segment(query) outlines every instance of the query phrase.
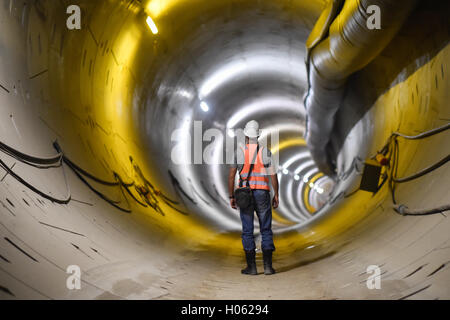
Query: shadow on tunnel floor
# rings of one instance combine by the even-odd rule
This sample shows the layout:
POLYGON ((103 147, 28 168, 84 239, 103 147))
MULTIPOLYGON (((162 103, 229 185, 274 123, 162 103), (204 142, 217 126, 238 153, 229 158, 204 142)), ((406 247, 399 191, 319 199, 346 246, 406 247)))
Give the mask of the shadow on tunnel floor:
POLYGON ((281 266, 277 265, 277 260, 274 260, 274 266, 276 270, 277 273, 281 273, 290 271, 291 270, 305 266, 319 261, 330 257, 337 253, 337 251, 332 251, 314 258, 303 260, 285 265, 280 264, 282 265, 281 266))

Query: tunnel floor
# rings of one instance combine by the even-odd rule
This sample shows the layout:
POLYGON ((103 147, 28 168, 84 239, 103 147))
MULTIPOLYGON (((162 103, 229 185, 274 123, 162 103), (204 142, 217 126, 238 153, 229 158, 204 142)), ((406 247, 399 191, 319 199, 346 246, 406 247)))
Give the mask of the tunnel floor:
POLYGON ((87 271, 89 275, 85 280, 94 279, 98 285, 112 285, 110 291, 102 292, 97 289, 89 288, 69 296, 70 300, 80 297, 91 299, 146 299, 207 300, 211 299, 226 300, 268 300, 273 299, 277 300, 320 299, 328 300, 339 299, 351 299, 357 296, 362 299, 399 299, 403 297, 398 290, 407 288, 401 281, 387 281, 383 283, 383 291, 368 291, 366 285, 366 275, 363 269, 359 277, 354 276, 354 266, 345 263, 344 257, 329 259, 319 262, 313 262, 303 266, 285 271, 277 269, 278 273, 270 276, 265 276, 262 271, 262 259, 258 259, 258 276, 243 276, 239 270, 245 265, 244 261, 231 261, 211 260, 209 255, 190 253, 181 260, 174 262, 169 266, 149 264, 148 260, 132 261, 103 266, 87 271), (159 269, 157 274, 151 272, 155 267, 159 269), (336 278, 330 279, 330 274, 334 274, 336 278))

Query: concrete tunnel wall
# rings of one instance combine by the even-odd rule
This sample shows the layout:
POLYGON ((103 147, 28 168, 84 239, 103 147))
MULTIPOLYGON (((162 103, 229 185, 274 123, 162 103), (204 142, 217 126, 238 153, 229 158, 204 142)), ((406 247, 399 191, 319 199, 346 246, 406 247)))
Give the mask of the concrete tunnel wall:
MULTIPOLYGON (((73 197, 67 205, 56 204, 35 194, 3 170, 0 185, 1 238, 0 265, 0 294, 2 299, 20 298, 49 299, 61 298, 116 299, 231 298, 339 299, 344 298, 405 298, 448 299, 450 295, 450 225, 445 215, 402 217, 393 211, 387 186, 374 195, 362 191, 351 193, 359 186, 360 174, 358 170, 338 180, 327 204, 302 223, 292 220, 291 212, 277 212, 274 264, 279 273, 272 277, 243 278, 238 271, 243 262, 236 219, 221 203, 217 214, 206 206, 194 206, 175 189, 167 170, 172 169, 181 186, 190 185, 183 178, 183 171, 166 165, 170 160, 170 132, 182 123, 182 111, 191 109, 197 100, 181 101, 175 97, 179 89, 195 85, 217 62, 214 57, 222 52, 232 58, 239 50, 248 58, 260 41, 270 51, 271 46, 290 45, 289 63, 302 59, 305 51, 294 41, 304 42, 325 5, 323 1, 236 2, 174 1, 155 7, 139 1, 74 1, 82 7, 82 30, 66 30, 65 2, 3 0, 0 4, 0 96, 2 115, 0 119, 0 141, 24 153, 42 157, 57 154, 52 145, 56 139, 67 157, 83 168, 105 180, 112 181, 116 171, 126 182, 142 180, 129 160, 130 155, 156 189, 177 203, 171 206, 155 193, 162 212, 139 206, 123 189, 91 184, 132 213, 121 212, 98 197, 66 166, 43 170, 28 166, 2 153, 0 159, 28 182, 56 198, 73 197), (69 291, 66 286, 66 267, 77 264, 82 270, 82 290, 69 291), (382 290, 367 290, 366 267, 378 264, 382 270, 382 290), (158 38, 150 33, 144 19, 150 12, 161 30, 158 38), (245 43, 253 34, 255 47, 246 48, 245 43), (204 51, 196 60, 191 55, 204 51)), ((448 103, 448 4, 440 1, 432 5, 421 2, 390 45, 368 66, 350 78, 342 107, 338 113, 332 142, 337 158, 338 177, 348 170, 357 156, 365 160, 382 148, 391 134, 396 131, 412 135, 446 124, 450 118, 448 103)), ((398 187, 397 199, 411 208, 431 208, 448 203, 450 170, 445 166, 420 179, 398 187)), ((449 151, 449 132, 416 142, 400 140, 399 176, 407 176, 443 158, 449 151)), ((252 77, 284 94, 301 97, 306 81, 294 86, 295 72, 288 80, 277 77, 258 78, 254 73, 252 77)), ((297 125, 300 131, 283 133, 280 144, 301 135, 303 114, 283 113, 279 115, 270 108, 271 124, 279 122, 297 125)), ((304 151, 301 141, 279 151, 289 155, 304 151)), ((200 182, 201 175, 196 168, 192 174, 194 184, 200 182)), ((232 79, 228 86, 249 81, 244 77, 232 79)), ((222 88, 222 95, 227 96, 227 88, 222 88)))

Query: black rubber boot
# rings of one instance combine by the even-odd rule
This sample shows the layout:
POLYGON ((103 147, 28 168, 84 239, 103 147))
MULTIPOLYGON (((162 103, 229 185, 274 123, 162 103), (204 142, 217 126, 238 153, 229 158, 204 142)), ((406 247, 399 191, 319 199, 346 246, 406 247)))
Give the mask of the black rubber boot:
POLYGON ((275 274, 275 271, 272 266, 272 250, 263 250, 264 269, 264 274, 266 275, 270 275, 275 274))
POLYGON ((246 258, 247 264, 247 268, 246 268, 242 270, 241 271, 242 274, 253 275, 257 275, 257 271, 255 257, 255 250, 251 250, 253 251, 245 251, 246 258))

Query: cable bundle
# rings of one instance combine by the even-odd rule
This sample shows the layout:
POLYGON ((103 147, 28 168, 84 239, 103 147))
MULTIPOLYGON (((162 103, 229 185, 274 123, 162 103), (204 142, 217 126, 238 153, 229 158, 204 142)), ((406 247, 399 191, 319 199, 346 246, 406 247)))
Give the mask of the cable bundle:
MULTIPOLYGON (((132 213, 131 209, 127 209, 119 206, 120 202, 111 199, 91 185, 86 179, 89 179, 107 187, 120 187, 129 208, 130 204, 126 196, 123 191, 123 188, 131 198, 137 203, 143 207, 149 206, 162 215, 166 215, 159 206, 156 197, 152 195, 153 203, 146 201, 148 205, 138 200, 135 195, 131 192, 130 188, 137 185, 134 181, 130 183, 125 183, 119 174, 113 171, 114 181, 108 181, 98 178, 80 167, 65 156, 61 148, 57 142, 52 143, 58 154, 52 157, 46 158, 32 156, 21 152, 1 142, 0 143, 0 151, 17 160, 25 164, 39 169, 62 168, 68 196, 62 200, 49 195, 30 184, 10 168, 0 158, 0 167, 2 168, 16 180, 28 188, 42 197, 52 202, 60 204, 68 204, 72 199, 63 164, 66 164, 83 183, 93 192, 102 199, 107 202, 112 206, 123 212, 132 213)), ((163 202, 181 214, 188 215, 188 213, 182 211, 174 206, 180 204, 169 198, 162 193, 156 190, 148 180, 143 177, 145 184, 151 188, 154 194, 160 196, 163 202)))

